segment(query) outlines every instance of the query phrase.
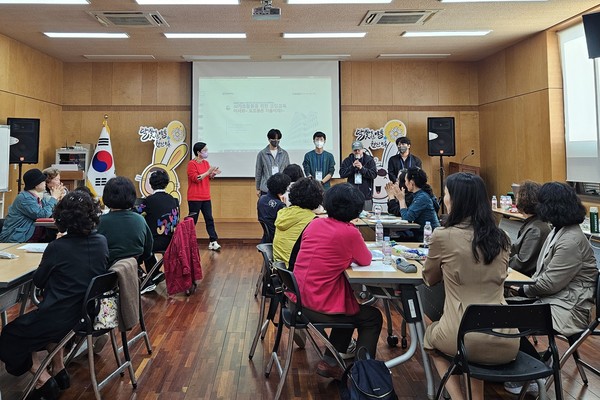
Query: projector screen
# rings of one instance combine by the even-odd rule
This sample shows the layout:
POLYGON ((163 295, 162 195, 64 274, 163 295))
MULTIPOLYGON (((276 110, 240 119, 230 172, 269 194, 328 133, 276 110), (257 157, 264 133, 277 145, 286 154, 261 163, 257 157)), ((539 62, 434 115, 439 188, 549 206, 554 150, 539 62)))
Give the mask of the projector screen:
POLYGON ((316 131, 323 131, 327 137, 324 149, 332 153, 335 159, 337 177, 340 164, 339 66, 337 61, 311 62, 193 62, 192 140, 192 145, 199 141, 207 143, 210 164, 219 167, 222 172, 221 177, 254 177, 257 153, 268 145, 267 133, 271 128, 279 129, 282 133, 281 147, 289 153, 291 163, 302 165, 304 154, 314 148, 312 136, 316 131))

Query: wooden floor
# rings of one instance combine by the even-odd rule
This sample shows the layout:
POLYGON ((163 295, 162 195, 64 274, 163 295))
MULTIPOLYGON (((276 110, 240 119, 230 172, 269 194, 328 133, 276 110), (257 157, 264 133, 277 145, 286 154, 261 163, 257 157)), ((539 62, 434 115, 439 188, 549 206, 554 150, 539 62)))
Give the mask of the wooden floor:
MULTIPOLYGON (((115 379, 102 390, 103 399, 214 399, 243 400, 272 399, 279 378, 275 370, 267 380, 263 373, 273 340, 274 329, 271 327, 265 341, 259 344, 254 358, 250 362, 248 355, 258 318, 259 303, 253 296, 255 282, 262 261, 254 245, 240 245, 224 242, 222 251, 218 253, 202 250, 201 255, 204 277, 195 294, 190 297, 180 296, 168 297, 163 283, 157 291, 143 296, 143 307, 154 351, 150 356, 141 342, 132 348, 133 362, 138 378, 138 388, 134 392, 127 377, 115 379)), ((336 382, 319 377, 314 372, 317 356, 313 348, 309 345, 303 350, 295 349, 293 365, 284 390, 283 399, 335 399, 339 397, 336 382)), ((392 369, 396 391, 400 400, 427 399, 421 359, 418 355, 410 361, 392 369)), ((600 399, 600 378, 589 374, 590 385, 584 387, 572 361, 564 367, 563 378, 566 399, 600 399)), ((63 393, 61 399, 95 399, 90 386, 86 357, 80 357, 67 367, 72 377, 72 387, 63 393)), ((18 399, 29 376, 17 378, 7 375, 2 365, 0 369, 0 389, 4 400, 18 399)), ((105 376, 106 368, 114 366, 114 359, 107 345, 96 362, 99 377, 105 376)), ((377 357, 384 360, 402 354, 402 349, 387 347, 385 331, 381 336, 377 357)), ((501 385, 486 384, 486 399, 516 399, 516 396, 505 393, 501 385)), ((584 356, 600 363, 600 341, 594 338, 584 349, 584 356)), ((400 317, 395 320, 395 331, 399 332, 400 317)), ((201 242, 202 249, 206 249, 206 243, 201 242)))

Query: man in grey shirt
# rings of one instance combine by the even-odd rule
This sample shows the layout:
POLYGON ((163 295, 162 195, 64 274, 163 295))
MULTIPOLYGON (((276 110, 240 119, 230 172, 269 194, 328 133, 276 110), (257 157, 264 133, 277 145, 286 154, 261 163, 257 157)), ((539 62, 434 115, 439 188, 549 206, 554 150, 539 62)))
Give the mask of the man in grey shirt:
POLYGON ((278 145, 282 137, 280 130, 276 129, 270 129, 267 135, 270 144, 258 153, 255 168, 255 177, 257 196, 258 197, 268 192, 267 185, 267 180, 276 173, 283 172, 283 169, 290 164, 288 153, 278 145))

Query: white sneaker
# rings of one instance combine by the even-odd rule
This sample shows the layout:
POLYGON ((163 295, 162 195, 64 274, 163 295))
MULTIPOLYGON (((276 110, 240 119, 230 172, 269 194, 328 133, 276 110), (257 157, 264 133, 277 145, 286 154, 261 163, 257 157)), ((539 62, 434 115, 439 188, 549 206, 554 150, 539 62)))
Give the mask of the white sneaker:
POLYGON ((218 243, 217 241, 212 241, 211 243, 210 241, 208 248, 209 250, 218 251, 222 248, 221 247, 218 243))
POLYGON ((140 292, 140 294, 145 294, 153 291, 156 290, 157 285, 151 282, 150 280, 146 287, 142 288, 140 292))
MULTIPOLYGON (((504 389, 508 392, 512 394, 519 395, 524 384, 523 382, 504 382, 504 389)), ((526 393, 530 394, 537 397, 539 393, 539 389, 537 383, 534 381, 530 382, 527 388, 526 393)))

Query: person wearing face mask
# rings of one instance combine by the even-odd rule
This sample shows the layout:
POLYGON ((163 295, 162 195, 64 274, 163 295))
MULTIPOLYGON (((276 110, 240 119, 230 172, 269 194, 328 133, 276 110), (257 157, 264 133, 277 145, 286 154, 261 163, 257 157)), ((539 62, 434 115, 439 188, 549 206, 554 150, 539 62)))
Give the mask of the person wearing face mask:
POLYGON ((306 153, 303 162, 303 167, 305 175, 314 179, 322 183, 324 189, 327 190, 330 186, 330 181, 335 170, 335 163, 333 155, 323 149, 326 139, 326 135, 322 132, 318 131, 313 136, 313 142, 315 146, 315 149, 306 153))
POLYGON ((377 167, 373 157, 365 153, 363 145, 359 140, 352 143, 352 153, 345 159, 342 162, 340 170, 340 178, 347 178, 347 182, 353 184, 365 197, 364 210, 372 210, 372 200, 373 182, 377 175, 377 167))
POLYGON ((268 192, 267 181, 271 176, 284 170, 290 163, 288 153, 283 149, 279 145, 282 135, 280 130, 276 129, 270 129, 267 135, 269 141, 269 145, 259 152, 257 156, 255 170, 255 181, 257 197, 259 198, 268 192))
POLYGON ((201 212, 205 221, 206 229, 209 236, 209 250, 219 251, 221 247, 217 242, 218 236, 214 224, 214 220, 212 214, 212 206, 210 192, 210 180, 220 173, 219 167, 211 166, 207 160, 208 156, 208 149, 205 143, 199 142, 194 144, 193 151, 195 158, 190 161, 187 168, 188 184, 188 190, 187 192, 189 212, 193 215, 194 223, 197 223, 198 217, 198 213, 201 212))
POLYGON ((398 179, 398 176, 401 171, 410 168, 422 168, 422 160, 410 153, 411 142, 408 137, 401 137, 396 140, 396 144, 398 148, 398 154, 390 158, 388 164, 388 176, 391 182, 395 183, 398 179))
POLYGON ((16 196, 15 200, 8 209, 8 213, 0 237, 0 242, 10 242, 14 243, 27 242, 40 242, 45 240, 45 228, 35 226, 35 220, 39 218, 47 218, 51 217, 54 208, 63 193, 62 188, 58 187, 52 188, 50 196, 44 196, 46 188, 46 176, 38 169, 33 169, 26 172, 23 176, 24 185, 24 190, 16 196))

